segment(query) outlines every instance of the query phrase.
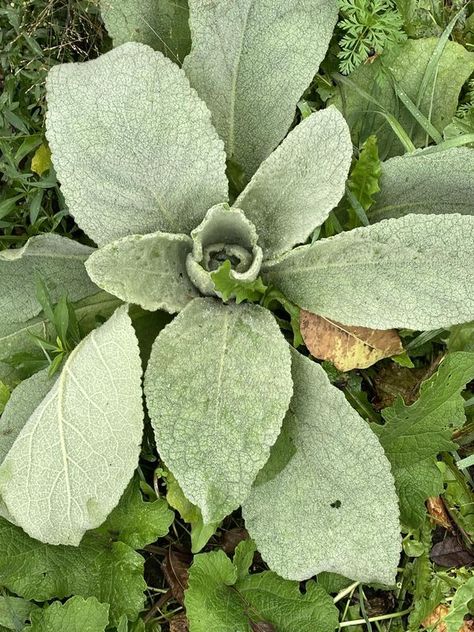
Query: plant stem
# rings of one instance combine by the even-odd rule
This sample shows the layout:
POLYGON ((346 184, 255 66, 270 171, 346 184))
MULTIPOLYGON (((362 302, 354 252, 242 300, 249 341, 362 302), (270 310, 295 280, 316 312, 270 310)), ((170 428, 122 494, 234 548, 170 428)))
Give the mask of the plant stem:
POLYGON ((387 614, 369 618, 368 620, 361 619, 350 621, 345 621, 340 623, 338 627, 342 628, 357 625, 362 625, 368 622, 373 622, 391 619, 404 616, 410 612, 411 608, 406 609, 406 610, 399 612, 387 614))
POLYGON ((359 586, 360 582, 354 582, 354 583, 350 585, 346 588, 339 592, 334 598, 334 603, 336 603, 352 592, 359 586))

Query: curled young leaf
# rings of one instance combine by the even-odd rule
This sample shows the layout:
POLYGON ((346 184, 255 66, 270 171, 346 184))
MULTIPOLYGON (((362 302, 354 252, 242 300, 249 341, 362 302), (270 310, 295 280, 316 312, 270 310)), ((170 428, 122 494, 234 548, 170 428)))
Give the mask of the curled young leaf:
POLYGON ((205 523, 217 522, 239 506, 247 496, 257 473, 267 460, 271 446, 276 442, 292 391, 289 348, 272 315, 261 307, 253 304, 225 305, 213 299, 195 299, 160 333, 153 347, 145 378, 145 394, 160 456, 173 473, 187 498, 201 509, 205 523))
POLYGON ((91 332, 71 353, 54 385, 24 425, 0 467, 0 494, 14 521, 33 537, 47 543, 78 545, 85 532, 100 525, 118 502, 137 464, 142 433, 143 413, 141 387, 141 365, 137 340, 126 308, 122 307, 100 328, 91 332))
POLYGON ((222 143, 211 124, 209 111, 190 86, 183 72, 162 54, 141 43, 127 43, 89 62, 54 66, 48 75, 47 84, 48 103, 47 134, 55 167, 70 211, 81 228, 100 246, 129 234, 145 234, 156 231, 188 233, 201 221, 210 206, 226 200, 228 187, 225 175, 225 155, 222 143))
POLYGON ((313 356, 319 359, 331 361, 340 371, 347 371, 357 368, 367 368, 382 359, 394 355, 402 353, 403 349, 399 334, 394 330, 376 330, 363 327, 348 326, 301 309, 300 318, 300 329, 305 345, 313 356))
POLYGON ((273 0, 269 2, 255 2, 251 0, 221 0, 217 2, 206 2, 191 0, 189 4, 192 48, 183 65, 192 85, 211 110, 214 124, 220 136, 225 142, 227 155, 241 166, 249 178, 287 133, 294 117, 296 103, 312 79, 325 55, 337 17, 337 2, 333 0, 312 0, 302 3, 298 0, 273 0))
POLYGON ((199 294, 189 279, 186 270, 186 257, 192 247, 192 240, 185 235, 156 232, 145 236, 132 235, 113 242, 95 251, 86 264, 87 272, 97 285, 127 302, 137 304, 147 310, 154 311, 162 308, 170 313, 178 312, 191 300, 199 294))
POLYGON ((364 582, 394 583, 400 552, 400 545, 397 498, 389 463, 380 444, 368 425, 351 407, 341 392, 330 384, 325 372, 319 365, 292 350, 294 393, 284 425, 296 450, 284 468, 273 476, 259 478, 243 506, 246 527, 269 567, 283 577, 302 581, 322 571, 328 571, 364 582))
POLYGON ((370 226, 355 229, 296 249, 268 267, 263 277, 264 282, 275 285, 292 301, 307 310, 344 323, 377 329, 385 329, 406 327, 417 330, 430 330, 471 320, 474 312, 474 246, 474 216, 464 216, 457 214, 431 215, 411 215, 400 218, 387 220, 370 226))

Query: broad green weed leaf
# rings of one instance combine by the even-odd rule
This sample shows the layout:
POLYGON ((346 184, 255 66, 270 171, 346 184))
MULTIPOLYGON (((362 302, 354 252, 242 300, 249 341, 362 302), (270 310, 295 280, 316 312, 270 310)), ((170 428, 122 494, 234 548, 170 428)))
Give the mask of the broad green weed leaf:
POLYGON ((46 396, 53 386, 56 380, 48 376, 48 369, 44 369, 19 384, 13 391, 3 413, 0 418, 0 464, 3 462, 10 449, 24 426, 30 417, 46 396))
POLYGON ((293 365, 294 393, 284 425, 296 451, 284 469, 267 481, 253 486, 251 493, 242 506, 246 527, 269 567, 283 577, 303 581, 322 571, 334 572, 363 582, 394 583, 400 551, 398 504, 389 464, 377 439, 367 424, 350 406, 342 393, 332 386, 321 366, 294 351, 292 355, 293 365))
POLYGON ((55 166, 69 210, 83 230, 100 245, 130 234, 145 234, 156 231, 189 233, 202 219, 210 205, 227 200, 227 181, 225 175, 225 156, 222 143, 211 124, 209 111, 199 99, 181 70, 161 54, 140 43, 128 43, 86 63, 58 65, 51 70, 47 82, 48 99, 47 134, 55 166))
POLYGON ((112 539, 124 542, 134 549, 140 549, 166 535, 174 519, 174 515, 163 498, 150 502, 144 501, 140 489, 140 479, 136 474, 122 496, 119 504, 111 513, 104 524, 97 529, 96 533, 102 533, 112 539))
POLYGON ((255 547, 251 542, 245 541, 237 546, 233 563, 221 550, 195 556, 189 575, 189 586, 185 594, 185 604, 191 632, 250 632, 257 628, 251 626, 251 622, 255 624, 263 621, 273 625, 278 632, 333 632, 338 624, 338 612, 331 599, 324 589, 313 581, 307 582, 305 594, 301 593, 298 583, 286 580, 269 571, 253 575, 248 575, 248 567, 252 560, 255 547))
POLYGON ((116 46, 132 41, 146 44, 163 53, 173 61, 181 63, 190 49, 190 37, 188 21, 188 9, 187 0, 125 0, 100 0, 101 14, 108 32, 116 46))
POLYGON ((376 201, 369 215, 372 222, 393 217, 397 218, 412 213, 436 214, 459 213, 474 216, 474 182, 472 176, 474 172, 474 150, 460 147, 439 151, 420 152, 390 159, 382 164, 382 174, 380 184, 380 192, 376 197, 376 201))
POLYGON ((373 205, 375 194, 380 190, 379 184, 381 173, 381 165, 378 154, 377 138, 374 134, 366 140, 362 147, 358 158, 347 182, 348 189, 350 190, 364 210, 365 212, 373 205))
MULTIPOLYGON (((390 70, 399 88, 416 104, 418 100, 418 92, 427 67, 438 44, 438 38, 408 40, 404 45, 385 52, 382 58, 371 64, 361 65, 350 77, 351 81, 378 101, 385 110, 394 115, 410 137, 416 147, 423 147, 428 144, 426 133, 412 115, 398 99, 389 78, 381 75, 384 66, 390 70)), ((474 55, 456 42, 448 41, 440 58, 437 70, 422 96, 419 109, 424 116, 430 120, 439 133, 451 122, 456 111, 460 89, 474 70, 474 55)), ((344 83, 340 88, 340 93, 333 101, 343 113, 349 125, 354 143, 359 146, 373 133, 377 135, 380 155, 383 159, 403 153, 403 147, 384 117, 376 113, 377 108, 355 89, 344 83)))
POLYGON ((39 606, 27 600, 7 595, 0 595, 0 631, 3 626, 9 630, 22 630, 26 623, 30 618, 30 614, 39 606))
POLYGON ((446 632, 458 632, 463 625, 464 616, 470 612, 469 604, 474 598, 474 577, 471 577, 467 582, 456 591, 450 606, 449 612, 444 619, 444 622, 446 626, 446 632))
POLYGON ((249 179, 262 162, 285 136, 293 120, 297 101, 309 84, 325 55, 337 17, 337 2, 333 0, 311 0, 303 4, 297 0, 274 0, 270 2, 255 2, 251 0, 208 2, 191 0, 189 4, 192 48, 183 66, 193 86, 211 110, 214 124, 220 136, 225 142, 228 157, 240 165, 249 179))
MULTIPOLYGON (((45 234, 30 239, 25 246, 19 249, 4 250, 0 252, 0 294, 2 298, 0 304, 0 337, 3 329, 16 322, 24 322, 38 315, 41 310, 41 306, 36 297, 36 281, 39 276, 45 282, 53 301, 57 301, 63 293, 67 293, 69 300, 77 301, 97 292, 97 288, 90 280, 83 264, 94 249, 71 240, 52 234, 45 234)), ((3 356, 3 345, 1 346, 0 355, 3 356)))
POLYGON ((265 283, 275 285, 292 301, 307 310, 345 324, 379 329, 406 328, 428 330, 445 327, 471 320, 474 309, 474 279, 471 273, 474 267, 474 217, 456 214, 444 215, 413 215, 387 220, 371 226, 358 228, 295 250, 269 267, 262 277, 265 283))
POLYGON ((126 308, 122 306, 104 325, 87 336, 69 356, 57 381, 21 430, 0 468, 0 494, 12 518, 30 535, 44 542, 78 545, 86 530, 99 526, 118 502, 137 464, 142 433, 143 415, 141 388, 141 364, 137 341, 126 308))
POLYGON ((270 448, 277 439, 292 392, 289 349, 272 315, 259 306, 251 304, 225 305, 213 299, 195 299, 160 333, 154 345, 145 378, 145 394, 160 456, 173 473, 187 498, 201 509, 205 523, 217 522, 239 506, 245 498, 258 471, 268 459, 270 448))
POLYGON ((109 622, 109 604, 99 603, 96 598, 92 597, 86 599, 76 595, 63 604, 57 600, 50 605, 46 605, 43 609, 33 612, 31 625, 25 627, 25 632, 105 632, 109 622))
POLYGON ((391 464, 400 502, 401 518, 404 525, 415 528, 419 526, 426 514, 424 502, 428 496, 436 495, 442 491, 442 477, 436 466, 435 458, 438 453, 455 449, 456 445, 451 438, 453 430, 462 426, 465 420, 464 400, 460 393, 474 377, 474 355, 465 351, 447 355, 440 365, 437 373, 421 386, 419 400, 407 407, 399 397, 391 407, 384 409, 382 413, 386 422, 383 427, 373 426, 391 464))
POLYGON ((448 349, 450 352, 459 351, 467 351, 474 352, 474 321, 462 324, 452 328, 447 343, 448 349))
POLYGON ((267 259, 278 256, 292 248, 295 244, 304 243, 312 232, 326 220, 329 213, 337 204, 342 197, 352 155, 352 146, 349 130, 341 114, 333 107, 313 114, 302 121, 261 165, 246 188, 236 200, 235 205, 243 210, 256 227, 260 243, 267 259))
POLYGON ((137 304, 146 310, 155 311, 163 308, 170 313, 180 311, 191 300, 199 294, 189 279, 186 270, 186 258, 192 247, 192 240, 186 236, 158 232, 144 236, 132 235, 113 242, 95 251, 86 264, 87 273, 97 285, 127 302, 137 304))

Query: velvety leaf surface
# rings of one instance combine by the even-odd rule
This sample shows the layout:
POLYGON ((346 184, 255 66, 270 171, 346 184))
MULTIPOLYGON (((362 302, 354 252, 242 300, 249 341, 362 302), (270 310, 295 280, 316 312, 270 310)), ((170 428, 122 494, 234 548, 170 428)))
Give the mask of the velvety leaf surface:
POLYGON ((380 184, 381 192, 377 195, 375 205, 370 211, 370 218, 372 222, 392 217, 399 217, 411 213, 439 214, 446 213, 459 213, 474 216, 474 180, 471 175, 474 171, 474 149, 459 147, 435 152, 420 152, 390 159, 382 164, 382 174, 380 184))
POLYGON ((183 66, 193 86, 211 109, 214 124, 220 136, 225 142, 227 155, 240 165, 249 177, 285 136, 293 120, 296 103, 314 76, 325 54, 337 17, 337 4, 335 0, 312 0, 302 3, 298 0, 274 0, 270 2, 256 2, 252 0, 209 2, 191 0, 189 4, 192 48, 183 66))
POLYGON ((100 245, 130 234, 145 234, 159 230, 174 233, 188 233, 197 226, 210 206, 228 199, 223 146, 211 124, 209 111, 191 88, 183 72, 160 53, 140 43, 127 43, 89 62, 54 66, 47 79, 48 100, 47 133, 55 167, 70 211, 81 228, 100 245))
POLYGON ((41 402, 54 385, 56 379, 48 377, 48 369, 44 369, 19 384, 13 391, 0 418, 0 464, 2 463, 22 429, 41 402))
POLYGON ((201 509, 205 523, 217 522, 239 506, 247 495, 258 471, 268 459, 270 448, 277 438, 292 392, 289 348, 272 315, 261 307, 253 304, 227 305, 212 299, 195 299, 159 334, 152 351, 145 379, 146 400, 155 433, 158 452, 177 480, 187 498, 201 509))
POLYGON ((109 609, 109 605, 100 603, 93 597, 86 599, 76 595, 63 604, 57 601, 33 613, 31 625, 26 627, 24 631, 31 632, 104 632, 108 624, 109 619, 108 615, 109 609))
POLYGON ((314 229, 323 223, 342 197, 352 155, 352 146, 349 130, 341 114, 333 107, 312 114, 301 122, 286 138, 282 143, 261 165, 248 185, 235 202, 235 206, 240 207, 257 228, 260 243, 268 260, 282 254, 297 244, 305 242, 314 229))
POLYGON ((474 279, 471 273, 474 266, 474 217, 457 215, 412 215, 397 219, 391 219, 366 227, 358 228, 295 250, 268 268, 263 278, 266 283, 276 285, 289 299, 305 309, 345 324, 381 329, 406 327, 417 330, 431 330, 471 320, 474 312, 474 279))
POLYGON ((300 329, 305 345, 315 358, 331 361, 337 369, 344 372, 357 368, 367 368, 383 358, 402 353, 403 349, 399 334, 394 330, 377 330, 361 327, 346 326, 301 309, 300 318, 300 329))
POLYGON ((117 504, 137 464, 141 441, 143 417, 141 386, 141 365, 137 341, 126 307, 118 309, 104 325, 87 336, 69 356, 57 381, 21 430, 0 468, 0 490, 2 498, 15 521, 31 536, 52 544, 71 544, 78 545, 85 531, 98 526, 117 504))
POLYGON ((124 0, 101 0, 100 5, 102 17, 108 32, 116 46, 132 41, 146 44, 170 58, 174 62, 181 63, 190 49, 190 37, 188 21, 188 8, 186 0, 124 0))
MULTIPOLYGON (((398 504, 389 464, 377 439, 367 424, 348 403, 342 393, 332 386, 321 366, 294 351, 292 355, 293 365, 294 393, 284 424, 295 452, 285 467, 268 480, 257 481, 243 506, 243 513, 247 529, 269 567, 283 577, 298 580, 306 579, 322 571, 331 571, 362 582, 394 583, 400 552, 398 504)), ((263 471, 271 465, 272 457, 263 471)))
POLYGON ((170 510, 166 501, 161 497, 151 503, 143 500, 140 490, 140 478, 136 474, 125 491, 118 505, 109 515, 105 523, 95 531, 113 539, 122 541, 134 549, 142 549, 148 544, 167 534, 175 514, 170 510))
POLYGON ((158 232, 144 236, 132 235, 113 242, 94 252, 92 256, 87 260, 86 267, 91 278, 100 287, 128 302, 140 305, 144 309, 152 311, 163 309, 171 313, 179 311, 191 300, 199 294, 189 279, 186 270, 186 257, 192 246, 192 240, 185 235, 177 235, 158 232))
MULTIPOLYGON (((17 384, 21 379, 15 368, 1 361, 20 351, 29 352, 39 349, 31 334, 44 338, 53 333, 52 328, 43 314, 40 315, 24 322, 17 322, 6 324, 0 324, 0 379, 13 386, 17 384)), ((86 334, 96 327, 99 322, 108 318, 122 302, 118 298, 100 291, 73 304, 74 310, 82 332, 86 334)))
POLYGON ((252 560, 254 548, 251 542, 245 541, 237 547, 233 563, 222 550, 195 556, 189 575, 189 587, 186 592, 185 603, 190 626, 190 632, 230 632, 248 632, 271 629, 281 632, 333 632, 338 624, 338 612, 331 598, 324 589, 313 581, 307 582, 305 595, 301 593, 297 582, 293 582, 283 579, 274 573, 268 571, 253 575, 248 575, 248 567, 252 560), (242 567, 238 560, 245 552, 250 552, 250 560, 242 567), (256 627, 261 622, 269 627, 256 627))
MULTIPOLYGON (((421 99, 419 109, 425 117, 429 118, 436 129, 440 132, 450 123, 456 111, 461 88, 474 70, 474 54, 456 42, 448 41, 445 46, 433 79, 428 84, 421 99)), ((383 159, 404 153, 403 147, 384 118, 375 112, 379 109, 374 103, 370 102, 356 89, 344 83, 340 89, 344 97, 339 94, 334 101, 343 113, 349 125, 354 143, 359 147, 372 132, 377 134, 380 153, 383 159)), ((399 88, 404 91, 415 105, 418 101, 419 90, 428 65, 438 43, 438 37, 417 39, 408 39, 405 44, 384 53, 383 65, 390 70, 399 88)), ((427 134, 398 99, 392 85, 389 77, 381 78, 381 59, 371 64, 363 64, 349 77, 356 85, 377 100, 380 105, 395 116, 417 147, 423 147, 427 144, 427 134)))
POLYGON ((402 521, 405 525, 417 528, 426 514, 424 504, 427 497, 441 492, 443 488, 441 475, 436 466, 435 458, 438 452, 454 450, 456 445, 451 438, 453 429, 461 427, 465 421, 464 400, 460 393, 474 377, 474 354, 466 352, 449 353, 440 365, 436 374, 421 385, 419 400, 407 407, 399 397, 392 406, 383 410, 382 414, 386 422, 383 427, 374 426, 387 456, 391 463, 400 503, 402 521))
MULTIPOLYGON (((2 250, 0 254, 0 337, 7 326, 17 322, 24 322, 40 313, 42 308, 36 297, 36 287, 37 277, 41 277, 47 286, 53 301, 57 301, 66 292, 70 301, 77 301, 97 292, 97 288, 88 277, 84 264, 93 249, 55 234, 45 234, 30 239, 25 246, 19 249, 2 250)), ((3 356, 3 345, 1 346, 0 355, 3 356)))

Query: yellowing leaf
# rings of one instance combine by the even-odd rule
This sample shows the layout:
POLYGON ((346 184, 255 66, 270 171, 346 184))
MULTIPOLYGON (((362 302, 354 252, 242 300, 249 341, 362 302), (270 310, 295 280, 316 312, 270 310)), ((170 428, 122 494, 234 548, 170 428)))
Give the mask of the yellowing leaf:
POLYGON ((363 327, 347 326, 301 309, 300 320, 300 327, 302 336, 307 347, 313 356, 319 359, 331 361, 340 371, 347 371, 357 368, 367 368, 383 358, 402 353, 403 349, 402 344, 397 332, 393 329, 387 330, 379 330, 363 327))
POLYGON ((36 173, 41 176, 45 172, 50 169, 52 164, 51 159, 51 152, 49 146, 43 142, 36 151, 32 159, 31 166, 32 171, 36 173))

